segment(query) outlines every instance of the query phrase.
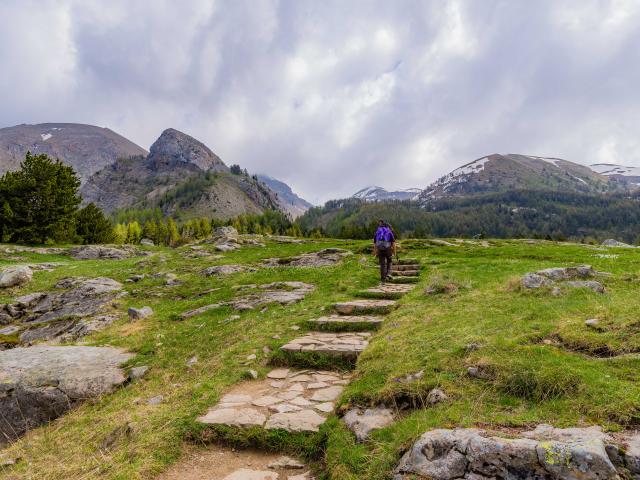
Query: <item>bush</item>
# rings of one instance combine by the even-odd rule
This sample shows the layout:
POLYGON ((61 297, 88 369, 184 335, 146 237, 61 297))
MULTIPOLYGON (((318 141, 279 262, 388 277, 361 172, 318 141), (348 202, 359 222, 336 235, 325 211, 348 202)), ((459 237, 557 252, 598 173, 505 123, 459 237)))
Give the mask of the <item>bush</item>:
POLYGON ((84 244, 108 243, 114 241, 115 237, 113 227, 110 221, 104 215, 102 211, 95 204, 91 203, 85 207, 78 211, 76 218, 76 233, 84 244))

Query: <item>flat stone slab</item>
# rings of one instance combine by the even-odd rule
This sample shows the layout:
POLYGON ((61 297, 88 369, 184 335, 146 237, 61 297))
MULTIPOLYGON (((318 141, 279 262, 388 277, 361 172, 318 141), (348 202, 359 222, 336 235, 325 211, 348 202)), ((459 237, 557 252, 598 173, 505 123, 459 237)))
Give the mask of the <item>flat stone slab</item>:
POLYGON ((392 300, 354 300, 352 301, 340 302, 333 304, 333 309, 338 313, 343 315, 372 314, 386 314, 391 312, 396 306, 396 302, 392 300))
POLYGON ((393 270, 400 271, 412 270, 417 271, 421 268, 419 264, 393 264, 392 267, 393 270))
POLYGON ((311 332, 303 336, 295 339, 280 348, 286 352, 310 352, 348 358, 356 358, 367 346, 371 333, 366 332, 333 333, 311 332))
POLYGON ((365 315, 331 315, 329 316, 324 316, 316 319, 312 319, 308 321, 310 324, 322 326, 337 326, 335 327, 362 324, 373 326, 378 326, 382 324, 384 320, 382 317, 365 315))
POLYGON ((392 268, 392 276, 418 276, 420 272, 419 270, 398 270, 394 268, 392 268))
POLYGON ((419 282, 420 278, 419 276, 394 276, 389 280, 388 281, 389 283, 398 284, 404 284, 415 283, 419 282))
POLYGON ((372 287, 361 292, 359 296, 363 296, 371 298, 392 299, 397 299, 414 289, 415 286, 408 284, 388 284, 384 283, 376 287, 372 287))
POLYGON ((404 259, 400 259, 395 262, 398 265, 412 265, 414 264, 419 265, 420 263, 419 259, 413 258, 402 258, 404 259))
POLYGON ((265 380, 244 382, 237 385, 221 398, 218 404, 208 410, 204 416, 198 418, 198 422, 210 425, 222 425, 240 428, 261 427, 267 429, 281 429, 291 432, 316 432, 334 408, 334 403, 341 394, 345 384, 349 381, 351 375, 327 371, 282 369, 277 369, 270 372, 265 380))

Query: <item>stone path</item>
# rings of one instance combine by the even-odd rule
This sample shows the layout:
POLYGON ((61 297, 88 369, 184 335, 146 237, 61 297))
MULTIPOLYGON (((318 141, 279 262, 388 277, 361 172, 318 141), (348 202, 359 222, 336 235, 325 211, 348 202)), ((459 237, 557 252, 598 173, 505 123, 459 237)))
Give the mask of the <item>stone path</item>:
MULTIPOLYGON (((203 424, 234 429, 258 428, 267 431, 284 431, 298 434, 313 435, 334 411, 335 404, 352 375, 343 372, 294 368, 299 354, 306 356, 355 360, 367 346, 372 333, 367 331, 341 332, 345 327, 351 326, 359 329, 376 328, 384 322, 383 316, 397 308, 396 299, 412 290, 413 285, 383 284, 363 291, 357 295, 369 299, 358 299, 332 304, 333 314, 307 321, 310 327, 325 330, 308 332, 290 341, 281 347, 281 351, 288 354, 284 358, 290 367, 271 370, 264 379, 243 382, 233 387, 212 407, 197 420, 203 424)), ((235 464, 238 468, 223 476, 192 478, 212 478, 224 480, 280 479, 295 480, 313 480, 306 466, 300 469, 300 474, 289 474, 288 470, 280 473, 263 464, 244 466, 241 456, 235 464)), ((371 431, 389 424, 393 419, 393 412, 385 410, 364 410, 355 407, 345 418, 348 426, 357 436, 358 441, 365 441, 371 431)), ((417 281, 420 267, 416 259, 407 259, 399 262, 396 272, 409 272, 399 277, 410 282, 417 281)), ((252 453, 246 450, 244 458, 249 459, 252 453)))
POLYGON ((292 432, 317 432, 320 425, 324 423, 329 413, 333 411, 335 402, 350 378, 349 374, 326 371, 285 369, 271 370, 265 380, 247 382, 237 385, 221 398, 218 404, 212 408, 203 416, 198 418, 199 422, 210 425, 224 425, 244 428, 258 426, 268 430, 283 429, 292 432))

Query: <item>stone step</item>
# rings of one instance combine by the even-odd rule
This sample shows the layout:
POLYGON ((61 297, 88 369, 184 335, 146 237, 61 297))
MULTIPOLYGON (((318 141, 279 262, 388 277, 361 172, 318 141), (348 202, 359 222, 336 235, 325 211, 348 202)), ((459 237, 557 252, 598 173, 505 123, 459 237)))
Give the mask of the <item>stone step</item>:
POLYGON ((389 283, 396 284, 405 284, 416 283, 420 281, 420 277, 418 276, 395 276, 388 280, 389 283))
POLYGON ((349 359, 355 359, 367 346, 371 333, 367 332, 348 332, 343 333, 315 332, 311 332, 303 336, 295 339, 281 347, 281 351, 289 353, 311 353, 319 355, 324 355, 349 359))
POLYGON ((267 378, 262 380, 248 381, 236 385, 202 416, 196 420, 202 424, 237 428, 241 429, 259 427, 269 430, 281 429, 290 432, 315 433, 334 410, 335 402, 350 379, 350 374, 313 370, 298 370, 283 368, 273 370, 267 374, 267 378))
POLYGON ((416 287, 412 285, 406 284, 380 284, 379 286, 370 288, 357 293, 358 296, 366 298, 387 299, 398 299, 416 287))
POLYGON ((332 307, 337 313, 344 315, 377 314, 387 314, 396 308, 396 302, 392 300, 380 300, 375 299, 371 300, 355 300, 335 303, 332 307))
POLYGON ((414 270, 419 270, 421 265, 417 264, 392 264, 392 269, 397 271, 414 270))
POLYGON ((420 272, 419 270, 405 270, 401 271, 393 269, 392 270, 392 276, 417 276, 421 273, 420 272))
POLYGON ((420 263, 418 259, 414 258, 403 258, 395 261, 396 264, 401 265, 410 265, 415 264, 419 265, 420 263))
POLYGON ((384 322, 383 318, 377 316, 361 315, 352 316, 346 315, 337 315, 324 316, 316 319, 307 320, 309 324, 321 329, 331 330, 362 329, 374 329, 379 327, 384 322))

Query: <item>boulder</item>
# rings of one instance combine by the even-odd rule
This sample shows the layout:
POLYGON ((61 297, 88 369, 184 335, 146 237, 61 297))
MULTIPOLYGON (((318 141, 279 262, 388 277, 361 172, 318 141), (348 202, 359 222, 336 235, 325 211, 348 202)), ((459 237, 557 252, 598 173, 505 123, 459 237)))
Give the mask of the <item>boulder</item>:
POLYGON ((146 238, 144 238, 140 240, 140 245, 147 246, 155 246, 153 240, 146 238))
POLYGON ((150 317, 154 313, 151 307, 146 306, 139 309, 138 308, 130 307, 128 310, 128 315, 131 320, 135 320, 142 319, 150 317))
POLYGON ((257 269, 241 265, 219 265, 217 266, 212 266, 207 268, 202 271, 202 274, 206 276, 219 275, 226 275, 244 272, 247 271, 254 271, 257 269))
POLYGON ((123 247, 109 247, 97 245, 84 245, 86 246, 75 247, 70 250, 70 254, 74 259, 81 260, 110 259, 123 259, 131 257, 137 254, 135 248, 122 246, 123 247))
POLYGON ((348 250, 337 248, 326 248, 317 252, 309 253, 287 258, 271 258, 264 261, 265 266, 275 267, 276 266, 314 267, 322 267, 334 265, 340 262, 346 257, 353 254, 348 250))
POLYGON ((214 229, 213 234, 214 237, 237 237, 238 235, 238 230, 231 226, 221 226, 223 227, 218 227, 214 229))
POLYGON ((29 266, 21 265, 16 266, 11 266, 4 269, 0 274, 0 288, 6 288, 24 285, 32 280, 33 272, 29 266))
POLYGON ((588 265, 581 265, 583 266, 571 267, 555 267, 537 271, 536 274, 553 280, 564 280, 574 278, 589 278, 595 276, 595 272, 592 266, 588 265))
POLYGON ((592 290, 597 293, 605 293, 605 288, 600 282, 591 280, 592 281, 568 281, 563 284, 567 286, 573 288, 587 288, 592 290))
POLYGON ((0 423, 0 444, 14 440, 28 430, 47 422, 61 415, 82 401, 110 393, 118 386, 124 383, 128 377, 119 366, 134 356, 112 347, 62 346, 35 346, 28 348, 17 348, 0 352, 0 409, 2 416, 0 423))
POLYGON ((358 442, 363 442, 367 440, 373 430, 383 428, 393 423, 394 419, 393 411, 387 408, 377 407, 363 410, 359 408, 354 408, 348 411, 343 418, 344 423, 355 435, 358 442))
POLYGON ((613 247, 631 248, 635 248, 634 246, 623 242, 618 241, 614 239, 607 239, 602 242, 602 246, 613 247))
POLYGON ((535 289, 551 285, 552 283, 550 280, 541 275, 534 273, 527 273, 522 277, 521 282, 522 287, 529 289, 535 289))
POLYGON ((403 457, 395 471, 398 479, 409 478, 413 473, 437 480, 451 480, 455 478, 488 478, 505 479, 522 478, 537 479, 550 478, 580 480, 593 480, 618 479, 619 475, 608 456, 606 446, 610 439, 598 427, 559 429, 546 425, 542 425, 532 431, 522 433, 518 439, 492 435, 488 432, 476 429, 432 430, 423 434, 403 457))

